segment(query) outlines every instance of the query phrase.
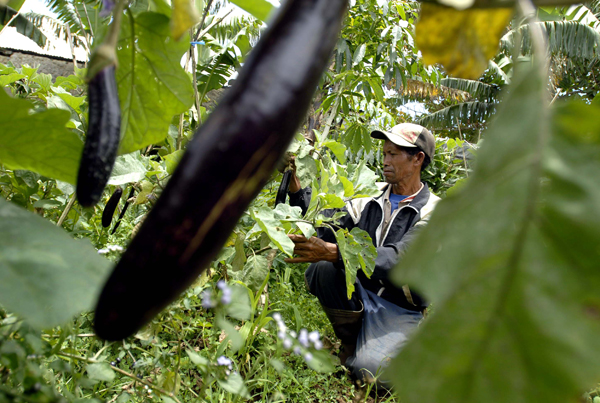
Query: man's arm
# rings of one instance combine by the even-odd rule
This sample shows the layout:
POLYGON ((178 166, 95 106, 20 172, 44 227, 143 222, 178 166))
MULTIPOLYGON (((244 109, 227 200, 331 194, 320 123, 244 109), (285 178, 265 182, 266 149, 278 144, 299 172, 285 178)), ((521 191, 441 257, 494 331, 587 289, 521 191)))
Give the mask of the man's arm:
POLYGON ((395 243, 386 244, 377 248, 377 257, 375 261, 375 266, 374 271, 371 277, 376 280, 388 281, 390 272, 405 254, 408 248, 418 234, 424 227, 425 222, 422 223, 424 224, 416 225, 409 229, 399 242, 395 243))

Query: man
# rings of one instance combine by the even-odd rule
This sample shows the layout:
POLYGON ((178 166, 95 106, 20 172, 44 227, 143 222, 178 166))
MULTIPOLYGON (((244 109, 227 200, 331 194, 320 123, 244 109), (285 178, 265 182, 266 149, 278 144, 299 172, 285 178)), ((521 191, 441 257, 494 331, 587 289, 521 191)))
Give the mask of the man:
MULTIPOLYGON (((369 233, 377 250, 374 273, 368 279, 361 270, 357 276, 357 292, 348 300, 346 291, 344 267, 333 234, 320 231, 317 236, 309 239, 299 235, 288 235, 295 244, 294 254, 298 256, 287 262, 312 262, 304 274, 309 291, 318 298, 333 327, 336 336, 341 340, 343 348, 340 358, 358 376, 363 376, 362 368, 366 368, 373 376, 389 356, 395 354, 422 317, 426 305, 422 298, 405 286, 399 287, 389 281, 389 273, 404 253, 420 227, 426 223, 439 198, 430 193, 426 184, 421 182, 420 175, 433 158, 435 150, 435 139, 427 129, 419 125, 407 123, 394 126, 390 131, 372 131, 371 136, 385 141, 383 148, 383 175, 387 184, 382 190, 382 194, 375 198, 358 198, 346 204, 347 215, 339 222, 345 228, 359 227, 369 233), (390 304, 385 309, 388 323, 392 324, 391 331, 365 328, 370 325, 364 312, 365 298, 369 298, 369 307, 375 304, 390 304), (359 350, 355 351, 360 334, 359 350)), ((294 172, 289 188, 290 204, 302 207, 304 213, 310 203, 311 191, 310 187, 303 189, 294 172)))

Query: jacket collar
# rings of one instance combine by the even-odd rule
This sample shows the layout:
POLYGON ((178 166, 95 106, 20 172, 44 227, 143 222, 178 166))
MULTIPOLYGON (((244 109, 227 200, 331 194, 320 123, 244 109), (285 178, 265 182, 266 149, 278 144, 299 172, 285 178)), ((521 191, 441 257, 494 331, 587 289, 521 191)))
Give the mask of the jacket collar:
MULTIPOLYGON (((427 183, 423 182, 423 186, 419 193, 415 197, 410 203, 409 206, 414 207, 418 212, 426 204, 429 199, 430 193, 427 183)), ((384 197, 390 186, 389 183, 383 190, 381 194, 375 198, 378 204, 383 205, 384 197)))

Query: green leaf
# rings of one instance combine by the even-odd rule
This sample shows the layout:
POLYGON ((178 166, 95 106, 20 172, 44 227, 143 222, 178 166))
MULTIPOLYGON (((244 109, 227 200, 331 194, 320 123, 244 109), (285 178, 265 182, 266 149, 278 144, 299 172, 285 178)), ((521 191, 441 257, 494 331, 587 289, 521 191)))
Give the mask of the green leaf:
POLYGON ((323 143, 322 142, 322 146, 329 148, 334 154, 341 164, 345 164, 346 160, 345 154, 346 150, 346 146, 342 144, 332 140, 328 140, 323 143))
POLYGON ((116 401, 116 403, 127 403, 130 399, 131 395, 126 392, 122 392, 118 397, 116 401))
POLYGON ((312 352, 312 359, 306 362, 308 366, 315 371, 322 373, 330 373, 335 371, 336 367, 333 365, 330 354, 326 351, 320 350, 322 351, 316 351, 312 352))
POLYGON ((245 398, 250 398, 248 390, 243 379, 239 373, 235 372, 228 376, 227 380, 218 379, 219 386, 225 390, 229 392, 234 394, 239 395, 245 398))
POLYGON ((343 176, 339 176, 340 181, 343 185, 344 189, 344 197, 350 197, 355 194, 354 193, 354 186, 352 182, 345 177, 343 176))
POLYGON ((354 285, 358 270, 362 269, 365 274, 369 277, 373 273, 377 252, 368 233, 356 227, 349 232, 345 229, 341 229, 335 232, 335 234, 341 256, 344 263, 346 276, 347 294, 349 300, 355 288, 354 285))
POLYGON ((85 99, 83 96, 79 97, 74 96, 66 90, 60 87, 51 87, 52 91, 74 110, 78 113, 81 113, 81 105, 84 103, 85 99))
POLYGON ((244 283, 247 287, 253 291, 257 291, 269 273, 270 266, 266 257, 261 255, 251 255, 248 259, 238 279, 244 283))
POLYGON ((12 73, 0 76, 0 87, 4 87, 26 77, 24 74, 18 73, 14 72, 16 73, 12 73))
POLYGON ((180 40, 187 30, 192 27, 200 21, 200 16, 195 6, 195 0, 173 0, 172 3, 173 9, 171 19, 171 34, 174 39, 180 40))
POLYGON ((222 317, 217 317, 216 322, 217 326, 224 330, 228 337, 231 342, 231 346, 233 353, 237 352, 243 345, 244 341, 242 337, 239 332, 235 329, 234 325, 222 317))
POLYGON ((122 112, 122 136, 119 153, 125 154, 162 141, 167 136, 169 126, 174 115, 185 112, 193 104, 193 88, 190 78, 180 65, 180 59, 190 46, 185 39, 179 42, 170 39, 169 18, 161 14, 148 12, 136 15, 134 25, 128 18, 124 18, 118 49, 119 66, 117 70, 117 80, 122 112))
POLYGON ((108 184, 117 186, 125 184, 138 182, 144 179, 147 170, 140 153, 132 153, 126 155, 118 156, 115 162, 108 184))
POLYGON ((208 359, 193 351, 188 349, 186 352, 191 362, 197 366, 203 371, 205 371, 208 367, 210 363, 208 359))
POLYGON ((0 161, 7 167, 13 169, 27 169, 45 176, 75 184, 83 144, 77 135, 66 129, 66 125, 70 117, 69 113, 61 110, 53 109, 31 114, 32 103, 22 99, 11 98, 5 91, 0 90, 0 128, 0 161))
POLYGON ((318 196, 322 199, 322 203, 320 206, 321 209, 329 209, 333 208, 333 209, 345 207, 345 203, 343 199, 338 196, 334 194, 319 194, 318 196))
POLYGON ((108 382, 112 382, 115 378, 115 374, 108 363, 94 363, 86 365, 86 369, 88 373, 89 378, 95 380, 108 382))
POLYGON ((274 8, 274 6, 269 2, 265 0, 232 0, 231 2, 235 4, 244 10, 251 14, 256 18, 264 22, 268 22, 269 17, 274 8))
POLYGON ((285 232, 280 220, 276 219, 272 210, 265 206, 261 206, 251 211, 252 218, 257 222, 260 227, 269 237, 278 248, 289 256, 291 257, 293 253, 294 245, 285 232))
POLYGON ((48 209, 64 205, 60 201, 49 199, 42 199, 37 201, 33 204, 34 209, 35 208, 39 208, 48 209))
POLYGON ((29 38, 38 45, 43 48, 46 46, 47 39, 43 32, 23 15, 18 13, 18 11, 6 5, 2 5, 0 1, 0 29, 10 22, 10 26, 15 27, 17 32, 29 38), (16 15, 16 18, 12 18, 16 15))
POLYGON ((360 63, 363 59, 365 55, 366 49, 366 44, 363 43, 357 47, 355 51, 352 59, 353 61, 353 66, 355 66, 360 63))
POLYGON ((163 158, 165 161, 166 166, 168 175, 172 175, 173 174, 183 155, 185 151, 183 150, 177 150, 172 153, 164 156, 163 158))
POLYGON ((244 247, 245 236, 242 232, 238 232, 236 236, 235 245, 235 255, 234 259, 232 263, 232 270, 235 272, 242 270, 247 260, 244 247))
POLYGON ((248 292, 248 288, 243 284, 236 283, 229 285, 232 293, 231 302, 226 308, 226 314, 229 316, 239 320, 247 320, 251 317, 252 311, 251 303, 250 298, 248 292))
POLYGON ((352 165, 348 167, 348 175, 354 185, 354 193, 369 196, 377 195, 381 193, 376 183, 378 179, 377 175, 366 166, 366 161, 362 160, 358 165, 352 165))
POLYGON ((99 255, 87 240, 74 240, 61 228, 42 218, 5 201, 0 201, 0 304, 22 316, 31 324, 37 327, 45 328, 63 324, 76 314, 92 307, 110 269, 110 263, 99 255))
POLYGON ((572 104, 559 109, 555 119, 548 117, 546 88, 547 76, 531 71, 513 79, 514 86, 509 91, 478 155, 478 167, 461 190, 439 204, 430 221, 393 274, 398 283, 413 285, 434 302, 435 312, 419 328, 418 336, 407 344, 390 368, 389 375, 394 378, 404 402, 440 401, 449 402, 556 402, 575 401, 600 378, 600 296, 600 274, 598 270, 600 235, 600 192, 597 181, 600 170, 600 112, 597 107, 572 104), (498 197, 510 193, 510 198, 498 197))

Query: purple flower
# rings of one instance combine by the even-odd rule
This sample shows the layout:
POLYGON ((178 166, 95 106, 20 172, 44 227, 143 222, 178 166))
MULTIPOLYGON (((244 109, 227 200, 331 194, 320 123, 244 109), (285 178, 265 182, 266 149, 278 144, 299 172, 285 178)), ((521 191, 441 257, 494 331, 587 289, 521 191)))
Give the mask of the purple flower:
POLYGON ((115 6, 115 2, 112 0, 102 0, 103 5, 102 10, 99 14, 101 18, 106 17, 111 14, 112 11, 115 6))
POLYGON ((319 340, 318 340, 313 343, 315 349, 318 350, 322 349, 323 345, 321 341, 319 340))
POLYGON ((209 290, 205 290, 202 294, 202 305, 204 309, 207 309, 214 308, 216 304, 214 302, 212 299, 212 292, 209 290))
POLYGON ((307 361, 307 362, 312 360, 313 356, 310 352, 306 352, 304 355, 304 360, 307 361))
POLYGON ((283 347, 287 350, 289 350, 292 346, 293 343, 291 338, 285 338, 283 342, 283 347))
POLYGON ((302 330, 301 328, 298 338, 298 340, 301 345, 305 347, 309 347, 308 331, 307 330, 303 328, 302 330))
POLYGON ((295 346, 297 347, 294 347, 293 352, 294 354, 299 355, 301 354, 301 348, 299 346, 295 346))
POLYGON ((225 366, 229 368, 231 371, 232 367, 232 362, 230 358, 223 356, 221 356, 217 358, 217 364, 220 366, 225 366))
POLYGON ((286 334, 285 331, 281 330, 280 329, 277 333, 277 337, 281 340, 284 340, 286 338, 286 334))
POLYGON ((318 342, 320 338, 319 333, 318 331, 313 331, 308 334, 308 340, 313 343, 318 342))
POLYGON ((222 304, 227 305, 232 302, 231 301, 232 297, 232 293, 230 288, 226 283, 224 280, 219 280, 217 283, 217 287, 222 291, 221 302, 222 304))

